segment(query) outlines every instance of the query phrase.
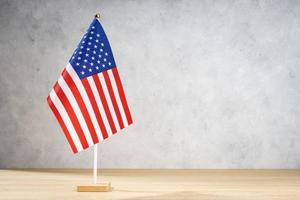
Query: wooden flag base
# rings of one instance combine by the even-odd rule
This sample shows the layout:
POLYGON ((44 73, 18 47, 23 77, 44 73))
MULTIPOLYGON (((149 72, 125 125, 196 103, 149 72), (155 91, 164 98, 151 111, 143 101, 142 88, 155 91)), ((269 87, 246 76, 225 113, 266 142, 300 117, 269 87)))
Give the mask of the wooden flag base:
POLYGON ((93 184, 81 185, 77 186, 77 192, 108 192, 112 190, 111 184, 109 183, 99 183, 97 184, 93 184))

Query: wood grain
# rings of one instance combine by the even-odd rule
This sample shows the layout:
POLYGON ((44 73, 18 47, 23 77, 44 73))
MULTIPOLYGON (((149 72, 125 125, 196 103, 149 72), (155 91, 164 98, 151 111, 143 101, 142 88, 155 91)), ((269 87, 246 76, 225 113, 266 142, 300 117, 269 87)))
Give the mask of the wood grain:
POLYGON ((99 184, 92 184, 78 185, 77 188, 77 192, 110 192, 112 190, 111 185, 110 183, 101 183, 99 184))
POLYGON ((300 200, 300 170, 131 170, 99 170, 99 181, 104 182, 111 182, 113 188, 113 192, 103 193, 97 193, 91 192, 81 193, 76 191, 76 186, 82 184, 89 184, 92 180, 92 170, 67 170, 65 169, 5 170, 0 170, 0 199, 6 200, 53 199, 75 200, 83 199, 87 200, 92 199, 153 200, 181 199, 190 200, 253 200, 268 200, 272 199, 279 200, 300 200))

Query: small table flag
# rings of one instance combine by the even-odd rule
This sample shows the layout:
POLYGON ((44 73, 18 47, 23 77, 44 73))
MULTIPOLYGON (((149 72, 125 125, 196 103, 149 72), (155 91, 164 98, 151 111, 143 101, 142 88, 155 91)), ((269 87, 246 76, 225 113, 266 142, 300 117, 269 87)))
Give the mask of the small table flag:
POLYGON ((109 137, 133 123, 132 119, 121 81, 112 52, 109 42, 102 26, 97 18, 95 18, 81 40, 70 59, 67 65, 64 69, 47 98, 47 102, 59 123, 74 153, 79 152, 109 137))

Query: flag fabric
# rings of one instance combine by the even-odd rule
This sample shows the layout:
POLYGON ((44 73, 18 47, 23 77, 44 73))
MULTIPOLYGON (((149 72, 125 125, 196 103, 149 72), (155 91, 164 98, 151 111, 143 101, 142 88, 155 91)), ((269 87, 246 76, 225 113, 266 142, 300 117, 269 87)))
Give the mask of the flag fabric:
POLYGON ((74 153, 79 152, 107 138, 116 133, 120 130, 132 124, 132 119, 118 71, 115 62, 109 42, 99 21, 96 17, 92 22, 73 54, 47 98, 48 103, 51 109, 58 121, 74 153))

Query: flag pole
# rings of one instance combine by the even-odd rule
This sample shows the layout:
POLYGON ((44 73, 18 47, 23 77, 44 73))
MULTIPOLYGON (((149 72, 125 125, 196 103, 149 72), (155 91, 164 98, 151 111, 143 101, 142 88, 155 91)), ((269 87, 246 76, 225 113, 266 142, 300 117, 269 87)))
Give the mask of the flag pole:
POLYGON ((98 148, 98 144, 95 144, 94 147, 94 158, 93 173, 93 183, 96 184, 97 184, 97 160, 98 148))
MULTIPOLYGON (((93 183, 96 184, 97 184, 97 160, 98 148, 98 144, 95 144, 94 147, 94 158, 93 173, 93 183)), ((100 13, 96 13, 95 16, 95 18, 100 19, 100 13)))
MULTIPOLYGON (((111 184, 109 183, 97 183, 97 164, 98 148, 98 144, 94 144, 94 155, 93 172, 93 184, 83 185, 81 185, 77 186, 77 191, 80 192, 108 192, 112 190, 111 184)), ((100 19, 100 13, 95 14, 95 16, 96 19, 100 19)))

